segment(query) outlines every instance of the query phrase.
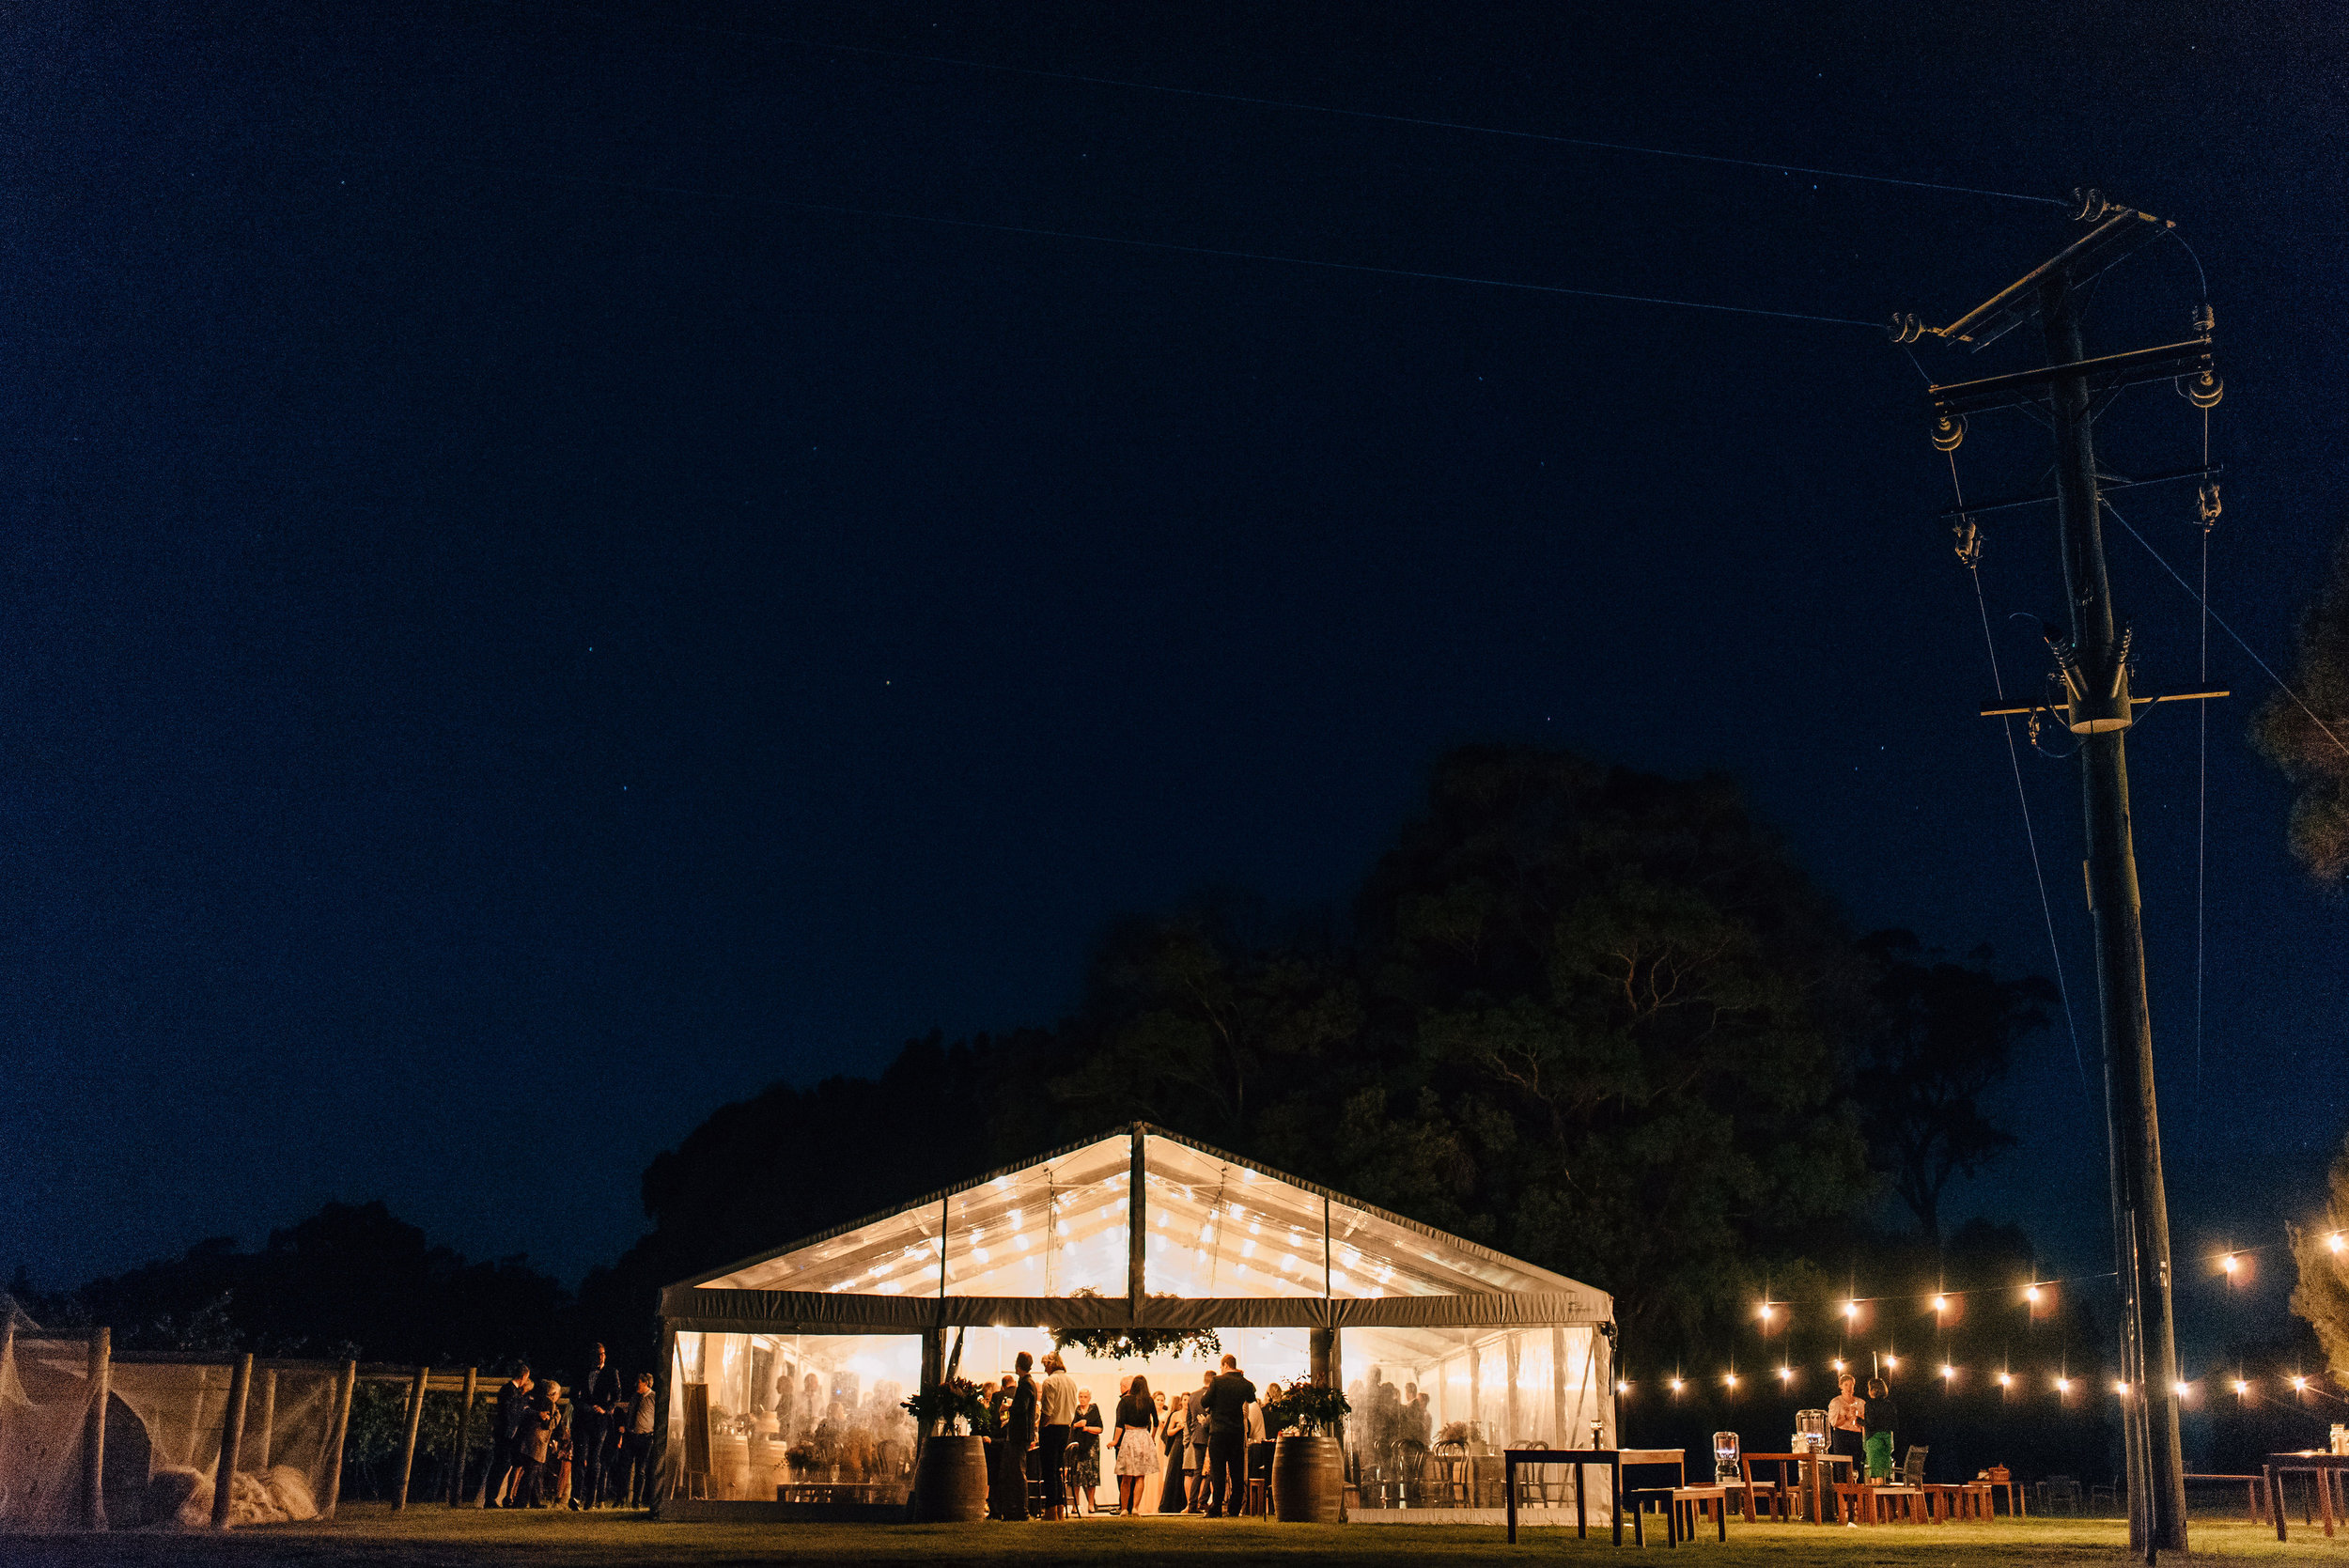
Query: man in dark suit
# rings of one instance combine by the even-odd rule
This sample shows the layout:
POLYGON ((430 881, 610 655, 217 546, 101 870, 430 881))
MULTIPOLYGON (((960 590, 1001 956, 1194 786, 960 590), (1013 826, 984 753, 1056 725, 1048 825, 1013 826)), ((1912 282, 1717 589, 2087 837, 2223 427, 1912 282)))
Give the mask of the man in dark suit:
POLYGON ((506 1507, 502 1495, 506 1482, 521 1466, 521 1444, 524 1425, 533 1418, 532 1403, 536 1389, 528 1363, 520 1363, 510 1380, 499 1388, 493 1400, 491 1456, 483 1496, 484 1507, 506 1507))
POLYGON ((1208 1517, 1237 1517, 1245 1499, 1246 1408, 1256 1401, 1256 1387, 1238 1371, 1234 1355, 1222 1356, 1220 1372, 1202 1395, 1208 1416, 1208 1467, 1202 1483, 1209 1487, 1208 1517))
POLYGON ((572 1429, 577 1474, 570 1502, 571 1509, 595 1508, 604 1504, 607 1479, 616 1447, 615 1418, 622 1405, 622 1390, 616 1373, 606 1364, 605 1347, 598 1343, 590 1347, 589 1369, 574 1387, 572 1429))
POLYGON ((1023 1350, 1016 1358, 1017 1383, 1002 1429, 1003 1498, 1005 1520, 1026 1521, 1030 1516, 1028 1510, 1027 1467, 1029 1452, 1038 1441, 1038 1389, 1032 1375, 1033 1357, 1023 1350))

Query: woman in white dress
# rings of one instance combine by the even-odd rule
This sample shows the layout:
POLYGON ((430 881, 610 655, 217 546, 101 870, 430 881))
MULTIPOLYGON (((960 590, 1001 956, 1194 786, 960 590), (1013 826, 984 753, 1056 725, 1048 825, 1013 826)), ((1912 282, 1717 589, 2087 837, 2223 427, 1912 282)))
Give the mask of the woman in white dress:
POLYGON ((1160 1467, 1157 1430, 1159 1418, 1145 1377, 1137 1375, 1127 1394, 1121 1398, 1116 1411, 1115 1468, 1119 1485, 1120 1512, 1129 1518, 1138 1511, 1145 1478, 1158 1473, 1160 1467))

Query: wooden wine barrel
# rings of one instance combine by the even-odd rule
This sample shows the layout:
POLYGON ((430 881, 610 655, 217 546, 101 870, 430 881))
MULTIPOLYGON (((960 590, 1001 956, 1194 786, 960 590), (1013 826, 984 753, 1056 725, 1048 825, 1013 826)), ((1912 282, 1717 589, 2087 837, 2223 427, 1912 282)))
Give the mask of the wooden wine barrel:
POLYGON ((984 1521, 988 1509, 988 1478, 983 1438, 975 1436, 931 1436, 925 1441, 915 1483, 916 1517, 926 1522, 984 1521))
POLYGON ((1343 1457, 1338 1440, 1329 1436, 1303 1436, 1284 1433, 1279 1437, 1272 1464, 1272 1488, 1275 1518, 1282 1522, 1339 1523, 1344 1485, 1343 1457))

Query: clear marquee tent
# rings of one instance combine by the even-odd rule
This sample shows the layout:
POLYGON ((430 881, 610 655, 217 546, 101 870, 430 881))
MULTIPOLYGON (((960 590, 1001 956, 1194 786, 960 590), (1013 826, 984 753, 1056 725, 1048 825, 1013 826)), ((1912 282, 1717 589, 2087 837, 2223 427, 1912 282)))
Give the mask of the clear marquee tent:
MULTIPOLYGON (((1449 1429, 1476 1448, 1611 1446, 1615 1436, 1612 1297, 1578 1281, 1148 1125, 1137 1124, 666 1288, 661 1295, 671 1480, 717 1500, 773 1501, 796 1482, 847 1483, 863 1500, 901 1501, 910 1480, 914 1430, 895 1403, 956 1363, 958 1374, 983 1380, 1010 1371, 1015 1354, 1052 1349, 1050 1328, 1211 1328, 1258 1385, 1311 1375, 1342 1383, 1356 1409, 1346 1435, 1351 1467, 1365 1474, 1390 1464, 1407 1442, 1436 1443, 1449 1429)), ((1209 1362, 1197 1357, 1096 1361, 1072 1345, 1064 1354, 1074 1377, 1105 1409, 1114 1405, 1119 1377, 1139 1372, 1167 1394, 1197 1388, 1209 1362)), ((1361 1498, 1374 1509, 1386 1491, 1365 1483, 1361 1498)))

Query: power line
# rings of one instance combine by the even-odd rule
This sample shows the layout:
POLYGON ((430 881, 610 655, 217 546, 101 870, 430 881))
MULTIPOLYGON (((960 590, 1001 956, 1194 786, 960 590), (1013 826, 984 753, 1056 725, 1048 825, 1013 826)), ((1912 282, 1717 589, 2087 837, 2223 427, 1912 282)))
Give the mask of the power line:
POLYGON ((2266 662, 2206 601, 2107 500, 2103 506, 2123 528, 2172 578, 2235 643, 2285 695, 2289 697, 2322 733, 2348 756, 2349 747, 2266 662))
POLYGON ((1854 327, 1880 333, 1881 323, 1804 313, 1447 273, 959 218, 697 188, 517 168, 457 157, 448 161, 514 178, 850 216, 1234 259, 1532 292, 1854 327))
POLYGON ((755 31, 673 22, 675 29, 848 54, 854 54, 1296 112, 1713 164, 2064 207, 2060 199, 1959 185, 1649 147, 1420 116, 1340 107, 1242 94, 867 46, 850 45, 755 31))

